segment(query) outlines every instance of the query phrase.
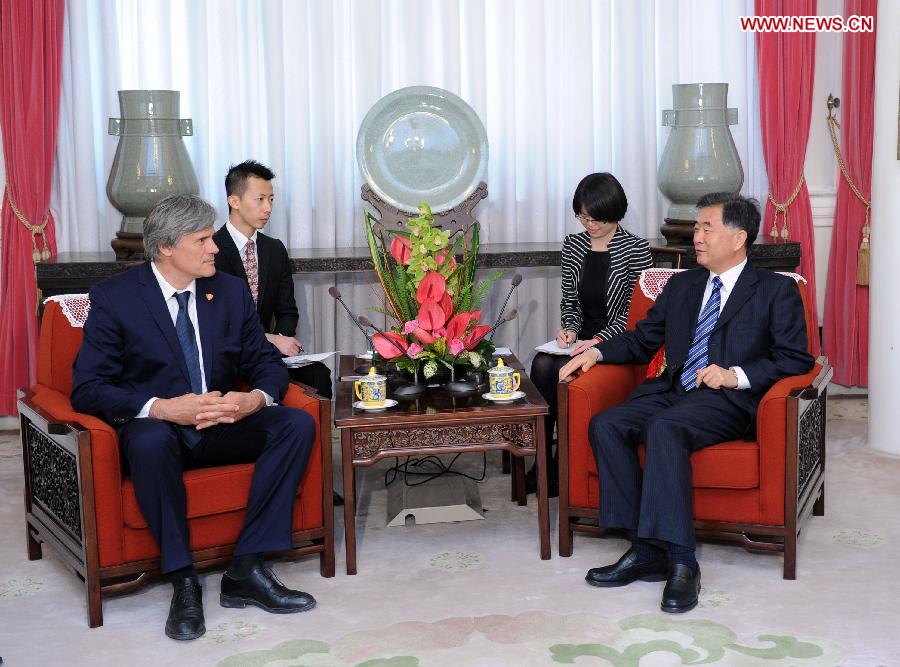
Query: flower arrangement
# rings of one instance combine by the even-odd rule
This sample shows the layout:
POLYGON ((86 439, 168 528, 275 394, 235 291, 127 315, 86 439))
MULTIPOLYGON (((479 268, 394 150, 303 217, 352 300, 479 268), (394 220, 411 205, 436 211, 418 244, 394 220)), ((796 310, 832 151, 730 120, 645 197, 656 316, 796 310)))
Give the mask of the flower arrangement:
POLYGON ((419 206, 420 215, 409 219, 404 230, 387 230, 370 214, 366 212, 365 223, 368 243, 376 273, 386 296, 388 308, 375 310, 393 319, 395 324, 391 329, 373 336, 374 351, 399 369, 413 373, 420 370, 427 380, 436 375, 442 365, 453 373, 455 366, 486 369, 495 346, 485 338, 492 327, 480 323, 482 312, 478 307, 495 281, 503 274, 498 271, 476 284, 475 277, 479 245, 479 226, 476 222, 469 230, 445 231, 436 227, 430 207, 425 203, 419 206))

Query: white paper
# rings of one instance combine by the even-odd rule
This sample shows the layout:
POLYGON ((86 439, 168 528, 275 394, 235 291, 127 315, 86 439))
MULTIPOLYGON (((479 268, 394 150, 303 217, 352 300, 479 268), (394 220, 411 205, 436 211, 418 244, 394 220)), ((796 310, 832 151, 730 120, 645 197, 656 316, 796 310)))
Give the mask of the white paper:
POLYGON ((288 357, 282 359, 286 366, 293 367, 302 366, 313 362, 322 361, 335 354, 335 352, 325 352, 327 353, 306 354, 288 357))
POLYGON ((493 356, 510 356, 512 353, 509 347, 497 347, 493 353, 493 356))
POLYGON ((546 343, 535 348, 536 351, 553 355, 566 356, 570 356, 575 343, 570 344, 569 347, 565 348, 560 347, 555 339, 554 339, 546 343))

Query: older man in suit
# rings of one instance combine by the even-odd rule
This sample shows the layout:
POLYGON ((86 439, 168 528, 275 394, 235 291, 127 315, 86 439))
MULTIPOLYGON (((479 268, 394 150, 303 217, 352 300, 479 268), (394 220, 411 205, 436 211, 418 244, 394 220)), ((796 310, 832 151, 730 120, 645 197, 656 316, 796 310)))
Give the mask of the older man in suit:
POLYGON ((763 395, 778 379, 808 372, 814 361, 807 351, 804 313, 799 292, 793 279, 748 265, 747 250, 758 234, 760 215, 755 202, 734 194, 720 193, 702 197, 693 237, 699 267, 673 276, 643 321, 633 330, 598 344, 561 368, 560 379, 601 362, 646 364, 664 343, 668 365, 664 373, 639 385, 625 403, 593 416, 588 433, 600 473, 600 524, 624 529, 633 544, 615 564, 589 570, 586 579, 589 584, 603 587, 622 586, 637 580, 666 581, 660 609, 676 614, 696 607, 700 588, 700 570, 696 558, 692 518, 691 453, 713 444, 745 436, 753 430, 757 407, 763 395), (646 454, 643 472, 639 464, 636 446, 645 442, 646 454))
POLYGON ((285 588, 262 563, 263 552, 290 548, 292 507, 315 440, 315 424, 305 412, 274 404, 285 394, 289 376, 278 354, 267 341, 246 286, 236 278, 215 271, 214 257, 218 250, 212 239, 215 209, 197 196, 168 196, 153 209, 143 225, 146 263, 103 281, 90 290, 91 309, 84 328, 84 341, 74 364, 72 402, 76 410, 94 415, 116 427, 141 510, 161 551, 161 568, 173 582, 174 592, 165 629, 167 636, 181 640, 194 639, 205 633, 201 588, 191 559, 182 473, 187 468, 255 462, 246 518, 235 547, 233 560, 221 580, 220 603, 229 608, 250 604, 275 613, 303 612, 316 604, 312 596, 285 588), (249 383, 250 391, 235 391, 238 378, 249 383))
MULTIPOLYGON (((224 181, 229 209, 229 219, 212 237, 221 251, 215 258, 216 269, 243 279, 247 282, 268 340, 286 357, 301 354, 302 346, 295 336, 299 315, 294 296, 293 277, 288 254, 282 241, 260 233, 269 222, 274 202, 273 171, 255 160, 247 160, 230 168, 224 181)), ((329 368, 318 361, 290 370, 291 379, 314 387, 324 398, 332 398, 332 382, 329 368)))

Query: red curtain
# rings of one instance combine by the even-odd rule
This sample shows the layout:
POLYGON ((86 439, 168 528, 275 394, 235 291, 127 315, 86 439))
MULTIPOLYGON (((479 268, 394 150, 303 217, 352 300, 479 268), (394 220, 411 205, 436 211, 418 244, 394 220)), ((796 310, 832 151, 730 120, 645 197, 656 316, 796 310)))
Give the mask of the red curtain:
MULTIPOLYGON (((759 76, 759 100, 763 150, 771 194, 780 205, 789 200, 803 177, 804 163, 810 128, 815 57, 815 33, 757 32, 756 37, 756 52, 759 76)), ((804 180, 797 195, 786 211, 789 239, 801 243, 801 263, 799 271, 809 282, 809 294, 815 295, 815 254, 812 215, 809 194, 804 180)), ((817 0, 756 0, 756 14, 760 16, 793 16, 816 15, 817 0)), ((776 222, 780 233, 786 217, 778 214, 771 200, 767 200, 762 233, 769 234, 776 222)), ((816 302, 814 297, 810 303, 813 316, 818 323, 816 302)), ((814 340, 812 347, 817 355, 820 341, 814 340)))
MULTIPOLYGON (((38 333, 35 274, 32 256, 32 234, 14 213, 10 200, 30 224, 41 225, 49 211, 52 168, 56 145, 59 106, 64 12, 64 0, 1 0, 0 5, 0 127, 2 131, 8 189, 2 195, 2 242, 0 284, 0 414, 9 415, 16 413, 16 389, 33 384, 36 365, 38 333)), ((45 243, 54 255, 56 247, 52 218, 45 228, 45 243)), ((44 247, 39 238, 38 248, 44 247)))
MULTIPOLYGON (((823 346, 834 369, 834 382, 849 386, 867 387, 868 354, 869 287, 857 285, 857 250, 860 244, 865 217, 865 205, 852 193, 843 176, 838 174, 839 179, 830 254, 823 327, 823 346)), ((851 178, 864 196, 870 200, 874 126, 875 32, 867 33, 844 33, 843 38, 843 87, 838 117, 841 124, 841 150, 851 178)), ((844 15, 876 16, 877 3, 872 0, 845 0, 844 15)))

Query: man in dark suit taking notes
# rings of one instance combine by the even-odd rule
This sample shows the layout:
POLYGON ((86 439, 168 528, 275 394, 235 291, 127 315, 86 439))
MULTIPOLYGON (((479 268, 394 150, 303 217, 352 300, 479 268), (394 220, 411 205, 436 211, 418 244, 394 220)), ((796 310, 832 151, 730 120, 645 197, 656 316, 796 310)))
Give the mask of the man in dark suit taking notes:
POLYGON ((755 202, 735 194, 719 193, 702 197, 693 238, 699 267, 674 275, 637 328, 600 343, 576 357, 560 370, 561 380, 579 369, 585 371, 597 363, 647 363, 664 344, 667 366, 662 375, 640 384, 626 402, 594 416, 588 432, 600 476, 600 525, 625 529, 632 546, 615 564, 589 570, 587 583, 602 587, 622 586, 637 580, 666 581, 660 609, 674 613, 689 611, 697 604, 701 582, 692 519, 691 453, 710 445, 748 435, 754 428, 757 408, 764 393, 781 378, 810 371, 814 361, 808 353, 804 311, 798 288, 791 278, 753 267, 747 261, 747 250, 758 234, 760 215, 755 202), (643 442, 647 450, 642 472, 636 447, 643 442))
POLYGON ((302 612, 316 605, 311 595, 285 588, 262 563, 263 552, 290 549, 293 502, 313 446, 316 431, 312 418, 305 412, 276 404, 286 392, 289 376, 276 350, 267 341, 245 283, 215 270, 214 258, 218 250, 212 239, 215 209, 195 196, 175 195, 160 201, 143 223, 146 263, 99 283, 90 291, 91 308, 84 329, 84 341, 74 364, 72 402, 76 410, 99 417, 117 429, 140 507, 161 552, 161 569, 173 581, 174 591, 165 630, 172 639, 194 639, 205 633, 201 588, 191 559, 183 471, 188 468, 255 462, 245 521, 238 537, 232 562, 222 577, 220 603, 228 608, 254 605, 274 613, 302 612), (238 379, 248 382, 249 391, 234 391, 238 379))

